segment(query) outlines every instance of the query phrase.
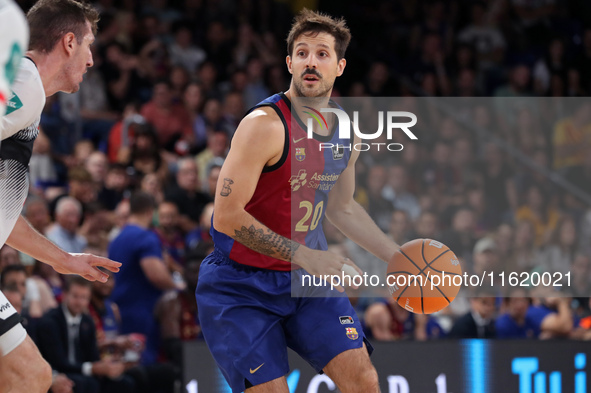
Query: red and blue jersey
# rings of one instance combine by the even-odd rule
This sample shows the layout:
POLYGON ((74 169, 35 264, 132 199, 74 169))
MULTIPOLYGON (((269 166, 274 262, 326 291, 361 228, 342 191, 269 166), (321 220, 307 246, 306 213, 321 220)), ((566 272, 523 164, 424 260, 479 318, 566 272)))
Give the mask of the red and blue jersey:
MULTIPOLYGON (((347 166, 351 153, 349 139, 340 139, 337 123, 326 137, 315 134, 313 138, 307 138, 307 128, 297 114, 292 115, 290 100, 281 92, 270 97, 255 106, 251 111, 260 107, 272 107, 282 121, 285 129, 285 140, 283 153, 279 161, 272 166, 265 167, 261 174, 254 193, 245 210, 257 220, 278 234, 313 249, 326 250, 327 244, 322 225, 327 205, 329 192, 347 166)), ((261 268, 284 271, 291 270, 298 267, 285 261, 259 253, 218 231, 212 226, 212 234, 216 249, 234 261, 246 265, 261 268)))

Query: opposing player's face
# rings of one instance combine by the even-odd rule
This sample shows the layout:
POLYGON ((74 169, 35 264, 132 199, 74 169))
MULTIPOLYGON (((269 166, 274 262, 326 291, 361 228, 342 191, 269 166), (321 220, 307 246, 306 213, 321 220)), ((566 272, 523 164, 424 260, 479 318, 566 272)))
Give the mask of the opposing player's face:
POLYGON ((334 83, 335 79, 343 73, 346 63, 345 59, 339 59, 335 50, 335 38, 330 34, 323 32, 318 33, 306 33, 302 34, 295 40, 293 53, 286 59, 289 72, 292 74, 292 86, 296 95, 302 97, 323 97, 330 96, 334 83))
POLYGON ((79 45, 76 39, 73 54, 66 68, 67 72, 67 86, 65 86, 64 91, 69 93, 73 93, 78 91, 84 75, 89 67, 92 67, 93 63, 93 58, 90 46, 94 42, 95 38, 89 22, 87 22, 86 30, 81 43, 79 45))

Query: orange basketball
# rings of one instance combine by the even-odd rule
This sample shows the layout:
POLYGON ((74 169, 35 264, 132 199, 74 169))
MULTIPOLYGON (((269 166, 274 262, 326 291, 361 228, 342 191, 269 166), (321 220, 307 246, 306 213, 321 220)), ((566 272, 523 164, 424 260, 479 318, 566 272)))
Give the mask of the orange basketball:
POLYGON ((447 246, 435 240, 429 239, 416 239, 404 244, 393 256, 388 264, 387 273, 387 283, 391 294, 400 306, 414 313, 423 314, 428 314, 436 312, 444 308, 452 302, 457 295, 462 284, 462 270, 457 257, 447 246))

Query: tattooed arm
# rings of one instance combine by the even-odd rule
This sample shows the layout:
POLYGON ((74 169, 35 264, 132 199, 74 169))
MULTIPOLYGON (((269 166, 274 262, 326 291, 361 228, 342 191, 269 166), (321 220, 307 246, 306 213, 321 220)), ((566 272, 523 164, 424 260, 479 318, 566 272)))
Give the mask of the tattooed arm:
POLYGON ((347 263, 343 257, 323 251, 313 250, 276 233, 257 220, 244 209, 252 197, 263 169, 278 162, 282 155, 285 136, 283 123, 271 108, 261 108, 254 111, 244 118, 238 127, 233 138, 231 148, 222 168, 216 190, 214 219, 213 223, 216 230, 222 232, 248 247, 262 254, 298 264, 312 274, 339 274, 343 264, 347 263))

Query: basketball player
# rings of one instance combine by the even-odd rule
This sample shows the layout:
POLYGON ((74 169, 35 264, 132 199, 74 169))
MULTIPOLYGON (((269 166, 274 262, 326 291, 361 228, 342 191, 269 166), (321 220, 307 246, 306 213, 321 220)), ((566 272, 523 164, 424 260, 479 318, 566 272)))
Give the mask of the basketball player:
MULTIPOLYGON (((27 14, 30 30, 30 43, 26 58, 21 61, 7 106, 6 114, 0 118, 0 134, 2 140, 0 146, 0 247, 5 243, 49 265, 61 274, 78 274, 89 280, 107 281, 108 276, 96 268, 100 265, 116 273, 120 264, 107 259, 87 254, 70 254, 60 249, 30 226, 20 213, 29 189, 26 173, 46 96, 50 96, 59 91, 71 93, 78 90, 84 71, 93 64, 90 46, 94 39, 98 14, 93 8, 73 0, 39 0, 27 14)), ((0 292, 0 382, 0 392, 46 392, 51 384, 51 370, 20 323, 20 317, 0 292)))
POLYGON ((300 97, 317 97, 318 108, 328 106, 335 79, 343 73, 346 63, 344 54, 351 35, 344 21, 304 9, 296 18, 288 38, 287 66, 292 78, 289 91, 270 97, 259 104, 239 124, 217 186, 213 224, 215 250, 202 264, 196 293, 200 321, 206 342, 233 392, 264 393, 289 393, 285 377, 288 371, 287 347, 293 349, 318 371, 326 373, 343 393, 379 393, 378 376, 367 354, 373 349, 365 338, 358 318, 346 295, 324 287, 310 289, 322 293, 324 297, 291 297, 292 279, 299 286, 304 275, 340 274, 344 264, 355 266, 351 261, 327 251, 321 223, 325 212, 328 219, 347 236, 387 262, 399 247, 378 228, 361 206, 353 200, 357 151, 319 152, 319 142, 347 145, 354 141, 340 139, 335 125, 314 135, 314 139, 307 139, 296 101, 300 97), (309 180, 314 173, 325 175, 324 188, 303 187, 298 181, 309 180), (304 147, 306 157, 293 160, 298 147, 304 147))

